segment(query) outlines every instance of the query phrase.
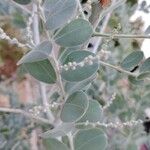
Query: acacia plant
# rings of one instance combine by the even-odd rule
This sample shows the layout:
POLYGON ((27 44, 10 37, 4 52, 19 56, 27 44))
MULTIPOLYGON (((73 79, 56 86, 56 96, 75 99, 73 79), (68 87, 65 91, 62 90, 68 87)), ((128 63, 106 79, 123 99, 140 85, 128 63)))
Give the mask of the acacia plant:
MULTIPOLYGON (((116 61, 113 57, 115 52, 107 50, 108 43, 114 40, 131 39, 138 38, 136 39, 150 38, 148 35, 124 34, 119 33, 120 27, 115 28, 111 33, 104 33, 112 11, 125 3, 125 0, 112 0, 109 4, 107 0, 105 5, 96 0, 87 1, 81 0, 13 0, 13 2, 27 13, 29 17, 26 28, 28 38, 27 43, 23 44, 16 39, 11 39, 1 28, 0 33, 1 39, 6 39, 10 44, 14 44, 20 47, 25 47, 27 51, 18 63, 20 73, 28 73, 40 82, 43 101, 43 106, 38 107, 28 112, 20 109, 6 108, 0 108, 0 112, 20 114, 31 119, 32 122, 38 122, 47 125, 46 132, 37 135, 42 138, 44 148, 48 150, 94 150, 117 149, 116 146, 118 138, 126 143, 123 149, 136 149, 137 144, 135 144, 136 139, 137 129, 142 128, 143 121, 143 117, 137 113, 139 107, 134 108, 134 103, 129 105, 123 100, 123 96, 118 94, 117 89, 112 89, 111 84, 114 85, 113 81, 119 78, 126 79, 137 85, 141 83, 143 87, 148 86, 150 79, 150 59, 144 60, 144 54, 140 51, 134 51, 127 55, 122 53, 121 59, 116 61), (99 92, 103 93, 105 98, 110 100, 104 101, 99 98, 100 94, 99 92), (102 88, 102 84, 101 80, 105 81, 108 91, 102 88), (51 89, 49 99, 46 92, 47 86, 51 89), (32 10, 27 12, 26 5, 32 6, 32 10), (46 113, 45 117, 39 113, 46 113), (136 66, 140 67, 134 72, 136 66), (102 44, 102 38, 104 38, 104 44, 102 44), (121 133, 117 134, 118 129, 121 133), (131 142, 132 137, 134 140, 131 142), (111 62, 109 59, 111 56, 111 62)), ((139 94, 136 90, 132 92, 135 96, 139 94)), ((137 96, 135 103, 138 103, 140 98, 137 96)), ((131 96, 131 92, 126 92, 126 95, 131 96)), ((120 148, 122 144, 120 141, 120 148)))

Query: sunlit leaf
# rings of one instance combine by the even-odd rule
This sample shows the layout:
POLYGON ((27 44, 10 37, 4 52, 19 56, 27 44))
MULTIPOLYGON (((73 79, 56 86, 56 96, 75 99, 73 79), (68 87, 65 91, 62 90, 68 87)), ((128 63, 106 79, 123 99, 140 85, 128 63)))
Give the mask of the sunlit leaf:
POLYGON ((57 33, 54 38, 55 42, 60 45, 64 47, 71 47, 80 45, 86 42, 91 36, 93 32, 92 26, 91 26, 89 22, 83 19, 77 19, 75 20, 74 20, 68 24, 57 33))
POLYGON ((46 17, 46 27, 50 30, 54 30, 64 25, 65 24, 71 19, 75 16, 77 9, 77 1, 75 0, 46 0, 44 3, 44 9, 46 17))
POLYGON ((64 136, 69 132, 74 129, 74 124, 72 123, 61 123, 60 125, 55 128, 48 131, 47 131, 41 135, 41 137, 45 138, 54 137, 52 138, 57 137, 64 136))
POLYGON ((29 63, 41 61, 47 59, 48 59, 49 56, 52 50, 52 45, 49 41, 45 41, 43 42, 36 47, 28 53, 22 57, 20 61, 19 60, 18 65, 22 64, 23 63, 29 63))
MULTIPOLYGON (((75 70, 70 69, 66 71, 67 70, 62 70, 62 73, 61 74, 63 79, 65 79, 67 81, 73 82, 77 82, 82 81, 94 75, 97 71, 99 67, 98 62, 99 61, 95 61, 92 65, 86 64, 85 63, 84 67, 77 66, 75 70)), ((87 51, 82 50, 84 51, 79 50, 81 51, 75 51, 71 53, 69 53, 65 59, 64 61, 63 59, 64 64, 68 64, 68 62, 74 62, 74 61, 78 63, 79 62, 83 61, 85 57, 89 56, 90 55, 94 56, 96 55, 91 52, 87 51)))

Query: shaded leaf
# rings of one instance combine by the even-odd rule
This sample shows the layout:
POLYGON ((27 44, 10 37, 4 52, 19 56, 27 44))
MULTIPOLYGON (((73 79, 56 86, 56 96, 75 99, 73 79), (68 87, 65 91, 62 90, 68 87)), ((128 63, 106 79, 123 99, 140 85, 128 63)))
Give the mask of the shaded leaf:
POLYGON ((15 1, 17 3, 24 5, 26 5, 30 3, 32 1, 30 0, 12 0, 15 1))
POLYGON ((59 60, 63 65, 64 61, 65 60, 66 60, 68 54, 72 52, 80 49, 80 47, 78 46, 76 47, 74 47, 68 48, 62 52, 60 56, 59 55, 59 60))
POLYGON ((57 140, 52 138, 47 138, 49 139, 44 139, 43 142, 44 145, 46 150, 69 150, 66 145, 57 140))
POLYGON ((141 80, 139 77, 139 79, 135 77, 131 76, 129 76, 128 79, 131 83, 135 85, 140 85, 138 86, 143 85, 144 81, 145 80, 141 80))
POLYGON ((149 72, 150 70, 150 58, 149 58, 147 59, 146 59, 140 68, 140 72, 149 72))
POLYGON ((150 78, 150 71, 146 71, 148 72, 144 72, 139 75, 138 75, 137 79, 140 80, 144 80, 146 78, 150 78))
POLYGON ((27 71, 28 72, 35 78, 40 81, 47 83, 55 83, 56 81, 56 74, 55 70, 52 65, 49 59, 49 54, 51 53, 52 49, 52 44, 48 41, 44 41, 36 47, 31 51, 21 58, 21 59, 18 63, 18 65, 21 65, 21 70, 27 71))
POLYGON ((44 60, 35 62, 27 63, 23 63, 22 65, 27 72, 28 72, 35 78, 40 81, 47 83, 55 83, 56 81, 56 74, 54 69, 52 65, 48 59, 46 59, 44 60))
POLYGON ((78 91, 74 93, 68 97, 63 107, 61 114, 61 116, 60 116, 62 121, 65 122, 74 122, 78 120, 83 116, 87 109, 89 104, 87 95, 83 92, 82 91, 78 91))
POLYGON ((80 82, 66 82, 65 87, 65 91, 70 94, 76 91, 81 90, 91 83, 91 81, 93 81, 94 80, 96 76, 93 76, 80 82))
POLYGON ((123 68, 129 71, 130 71, 141 62, 144 56, 142 51, 136 51, 134 52, 133 52, 130 54, 122 61, 121 66, 123 68))
POLYGON ((99 103, 95 100, 90 100, 89 102, 89 106, 85 114, 84 115, 78 122, 86 122, 88 120, 90 122, 96 122, 101 120, 102 114, 102 109, 99 103))
POLYGON ((105 150, 107 145, 107 139, 106 135, 102 130, 97 128, 92 128, 94 129, 81 130, 76 134, 74 140, 75 150, 105 150))

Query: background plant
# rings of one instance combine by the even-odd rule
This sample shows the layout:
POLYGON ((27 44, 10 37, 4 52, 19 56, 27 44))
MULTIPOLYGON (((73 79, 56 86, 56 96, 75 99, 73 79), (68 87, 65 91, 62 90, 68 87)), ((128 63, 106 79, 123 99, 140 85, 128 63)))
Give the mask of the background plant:
POLYGON ((114 1, 104 9, 97 1, 86 2, 77 0, 47 0, 43 1, 37 0, 32 1, 28 0, 15 0, 1 4, 4 8, 1 14, 5 17, 13 11, 17 13, 11 18, 14 22, 15 27, 20 28, 21 36, 24 32, 25 36, 20 39, 11 37, 9 33, 5 33, 5 29, 3 25, 0 31, 0 38, 5 39, 7 44, 19 47, 20 54, 16 59, 16 62, 23 54, 23 56, 18 62, 18 75, 28 73, 41 82, 38 83, 40 91, 34 104, 28 104, 22 105, 17 101, 17 97, 12 90, 10 85, 10 92, 3 87, 7 85, 2 83, 2 92, 13 97, 11 108, 0 108, 1 113, 1 136, 0 140, 1 144, 1 149, 26 149, 69 150, 67 149, 76 150, 93 149, 97 150, 112 149, 114 150, 119 149, 138 149, 142 143, 147 143, 148 135, 145 133, 142 125, 145 118, 144 110, 149 106, 149 74, 149 59, 144 60, 143 52, 139 51, 139 42, 134 39, 150 38, 148 35, 137 35, 128 22, 130 15, 132 11, 131 2, 126 2, 122 0, 114 1), (132 70, 139 64, 139 69, 135 72, 132 70), (22 13, 20 16, 18 11, 22 13))

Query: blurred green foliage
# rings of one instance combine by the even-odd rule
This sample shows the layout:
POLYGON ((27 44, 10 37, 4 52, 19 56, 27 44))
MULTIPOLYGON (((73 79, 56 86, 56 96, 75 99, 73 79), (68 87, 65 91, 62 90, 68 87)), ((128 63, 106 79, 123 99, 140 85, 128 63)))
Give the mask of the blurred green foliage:
MULTIPOLYGON (((100 66, 97 76, 97 78, 93 77, 89 79, 93 81, 89 84, 89 80, 85 83, 81 82, 79 87, 82 86, 83 90, 87 92, 90 99, 98 102, 103 107, 110 100, 112 95, 116 92, 116 96, 111 105, 106 110, 103 115, 104 122, 110 122, 125 121, 142 119, 143 120, 145 119, 145 115, 144 111, 150 104, 149 100, 150 96, 150 84, 145 82, 145 84, 136 78, 130 77, 112 69, 100 66)), ((5 150, 9 150, 15 148, 12 150, 30 150, 30 141, 32 130, 39 129, 43 132, 49 130, 50 126, 35 124, 31 123, 27 118, 26 120, 23 116, 17 115, 0 113, 0 149, 5 150)), ((108 145, 107 150, 137 150, 142 143, 146 143, 149 138, 144 131, 143 126, 138 126, 136 127, 126 128, 115 130, 117 129, 103 129, 108 135, 108 145)), ((132 52, 140 49, 140 45, 138 40, 132 39, 123 39, 119 39, 111 40, 108 44, 107 50, 111 52, 111 56, 107 61, 108 63, 113 64, 120 65, 123 60, 126 56, 132 52)), ((129 22, 129 18, 133 11, 133 9, 137 2, 136 0, 128 0, 127 3, 121 6, 113 12, 107 27, 108 32, 113 30, 113 29, 118 27, 118 24, 121 24, 121 29, 118 31, 121 33, 134 33, 134 30, 129 22)), ((9 15, 12 17, 9 21, 11 20, 10 27, 14 26, 20 31, 24 30, 26 26, 26 21, 27 15, 13 6, 6 2, 0 2, 0 13, 3 18, 9 15)), ((9 86, 3 84, 0 85, 2 93, 9 95, 11 103, 11 107, 15 108, 19 108, 24 110, 28 110, 34 106, 29 104, 23 106, 17 96, 17 91, 12 91, 12 85, 9 90, 3 90, 9 86)), ((59 92, 55 91, 54 93, 51 93, 49 99, 56 102, 60 100, 61 96, 59 92)), ((75 91, 67 87, 69 87, 73 85, 72 84, 68 82, 66 86, 66 90, 67 91, 75 91)), ((58 142, 60 145, 59 150, 62 144, 64 149, 68 149, 64 145, 56 140, 50 142, 57 144, 58 142)), ((17 53, 11 55, 17 59, 21 56, 17 53)), ((1 40, 0 44, 0 48, 6 48, 1 40)), ((66 141, 63 143, 68 143, 67 139, 64 137, 62 141, 66 141)), ((4 53, 1 53, 0 60, 3 61, 2 57, 4 53)), ((46 148, 48 150, 52 143, 45 144, 50 146, 46 148)), ((2 26, 8 23, 9 22, 4 22, 2 26)), ((106 43, 105 38, 102 43, 106 43)), ((43 34, 43 30, 41 30, 41 34, 43 34)), ((42 149, 39 145, 39 149, 43 150, 42 149)), ((37 104, 40 104, 38 100, 37 104)), ((101 112, 97 107, 97 110, 101 112)), ((100 49, 102 46, 100 44, 100 49)), ((45 114, 41 113, 43 116, 45 114)))

